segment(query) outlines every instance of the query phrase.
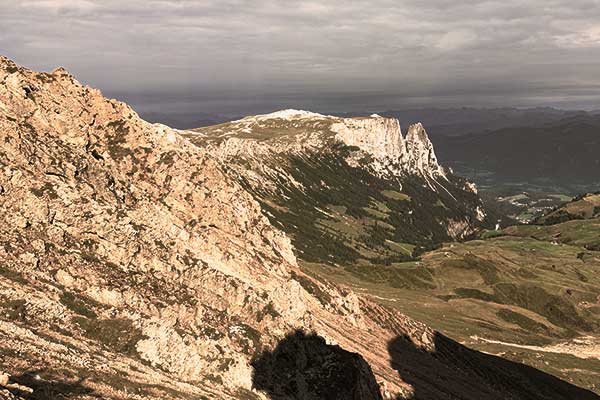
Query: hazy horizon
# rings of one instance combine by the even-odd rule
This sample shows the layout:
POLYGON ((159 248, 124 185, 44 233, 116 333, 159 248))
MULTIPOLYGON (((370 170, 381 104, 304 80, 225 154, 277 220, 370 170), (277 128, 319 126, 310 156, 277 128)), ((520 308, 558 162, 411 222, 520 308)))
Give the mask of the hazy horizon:
POLYGON ((383 0, 370 2, 368 6, 361 2, 303 1, 282 5, 278 1, 262 0, 250 3, 236 0, 218 1, 153 0, 149 1, 25 0, 0 4, 0 52, 20 63, 35 70, 49 70, 63 65, 82 82, 100 88, 107 95, 128 102, 141 113, 244 115, 291 107, 323 112, 345 112, 427 107, 546 107, 592 110, 600 109, 600 0, 564 1, 520 1, 452 2, 446 0, 398 2, 383 0))

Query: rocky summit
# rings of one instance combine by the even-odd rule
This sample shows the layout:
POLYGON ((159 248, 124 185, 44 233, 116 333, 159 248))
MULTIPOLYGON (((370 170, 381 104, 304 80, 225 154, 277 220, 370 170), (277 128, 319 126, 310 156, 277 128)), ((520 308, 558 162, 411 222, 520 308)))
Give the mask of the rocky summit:
MULTIPOLYGON (((247 138, 231 135, 224 128, 219 135, 184 132, 143 121, 127 104, 104 98, 99 91, 82 85, 62 68, 46 74, 31 71, 0 57, 0 392, 0 398, 15 399, 409 399, 594 399, 596 395, 529 367, 469 349, 416 321, 332 283, 312 279, 300 271, 289 235, 273 224, 274 214, 264 207, 269 199, 258 196, 256 182, 265 182, 265 190, 277 191, 276 180, 287 176, 281 190, 308 191, 308 186, 285 168, 269 182, 262 175, 274 172, 274 163, 256 167, 263 153, 281 156, 276 148, 297 149, 295 162, 315 163, 301 152, 307 147, 323 145, 320 132, 331 128, 332 147, 340 137, 348 148, 338 149, 347 165, 370 154, 373 175, 385 181, 392 163, 374 142, 353 137, 352 129, 370 131, 369 124, 380 127, 394 160, 410 158, 409 170, 426 176, 417 183, 400 180, 396 183, 454 197, 448 174, 439 169, 422 127, 416 125, 402 141, 395 121, 378 118, 345 121, 311 114, 285 112, 282 119, 254 117, 234 123, 247 126, 247 138), (243 160, 254 164, 242 171, 243 160), (236 155, 240 163, 226 162, 236 155), (281 130, 282 120, 290 129, 281 130)), ((398 186, 388 196, 404 199, 398 186)), ((337 175, 362 168, 332 170, 337 175)), ((331 181, 309 183, 328 187, 331 181)))

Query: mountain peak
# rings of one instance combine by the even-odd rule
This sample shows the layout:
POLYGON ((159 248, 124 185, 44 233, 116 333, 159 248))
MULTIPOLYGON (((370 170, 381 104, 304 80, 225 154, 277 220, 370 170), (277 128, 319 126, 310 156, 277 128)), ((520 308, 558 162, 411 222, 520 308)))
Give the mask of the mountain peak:
POLYGON ((410 169, 424 173, 435 175, 445 176, 443 169, 439 164, 432 144, 423 125, 419 122, 409 126, 406 137, 406 147, 409 158, 410 169))
POLYGON ((366 118, 344 118, 332 125, 331 130, 336 133, 336 138, 350 146, 355 146, 370 154, 380 161, 391 160, 402 160, 405 156, 406 150, 404 144, 404 140, 401 133, 400 123, 397 119, 371 116, 366 118))
POLYGON ((418 123, 411 124, 408 129, 407 134, 407 141, 409 138, 413 138, 417 137, 421 139, 428 138, 427 134, 423 125, 421 122, 416 122, 418 123))
POLYGON ((0 71, 4 71, 9 73, 13 73, 20 69, 20 68, 15 62, 8 58, 2 55, 0 55, 0 71))
POLYGON ((52 75, 59 76, 72 76, 72 74, 67 70, 63 67, 56 67, 51 73, 52 75))
POLYGON ((421 123, 417 123, 410 126, 405 137, 402 136, 400 125, 398 119, 382 117, 374 114, 366 118, 344 118, 339 122, 332 125, 332 130, 336 132, 339 139, 348 145, 358 147, 372 155, 376 158, 376 169, 381 171, 391 169, 395 174, 408 173, 433 176, 445 176, 443 169, 438 163, 432 144, 428 137, 425 129, 421 123))

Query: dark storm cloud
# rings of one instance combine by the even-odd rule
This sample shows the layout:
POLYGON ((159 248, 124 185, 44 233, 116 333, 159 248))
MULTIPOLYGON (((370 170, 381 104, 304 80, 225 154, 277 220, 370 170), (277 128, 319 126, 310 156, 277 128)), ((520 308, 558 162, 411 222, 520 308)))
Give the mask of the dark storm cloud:
POLYGON ((466 1, 444 0, 420 1, 329 1, 221 0, 217 1, 121 0, 1 0, 0 8, 0 51, 33 69, 49 69, 62 64, 84 81, 113 92, 232 93, 251 96, 255 93, 300 93, 316 97, 331 93, 363 93, 367 96, 390 95, 433 101, 448 98, 492 98, 504 103, 531 99, 544 103, 559 102, 572 97, 592 103, 598 99, 600 80, 600 0, 514 0, 466 1))

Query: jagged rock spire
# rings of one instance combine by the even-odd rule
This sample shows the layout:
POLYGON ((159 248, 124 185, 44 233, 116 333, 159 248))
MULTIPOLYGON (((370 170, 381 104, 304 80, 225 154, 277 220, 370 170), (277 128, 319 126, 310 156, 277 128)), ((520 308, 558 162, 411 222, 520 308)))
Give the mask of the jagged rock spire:
POLYGON ((416 123, 409 127, 406 137, 406 151, 408 155, 408 166, 409 170, 423 174, 436 175, 444 175, 443 168, 438 164, 433 145, 429 139, 425 129, 421 123, 416 123))
POLYGON ((445 176, 443 169, 438 163, 433 147, 422 124, 418 123, 410 126, 405 139, 402 135, 399 120, 392 118, 387 118, 376 115, 366 118, 345 118, 332 125, 332 130, 337 133, 337 138, 348 145, 357 147, 373 156, 382 167, 393 168, 395 172, 435 176, 445 176))

